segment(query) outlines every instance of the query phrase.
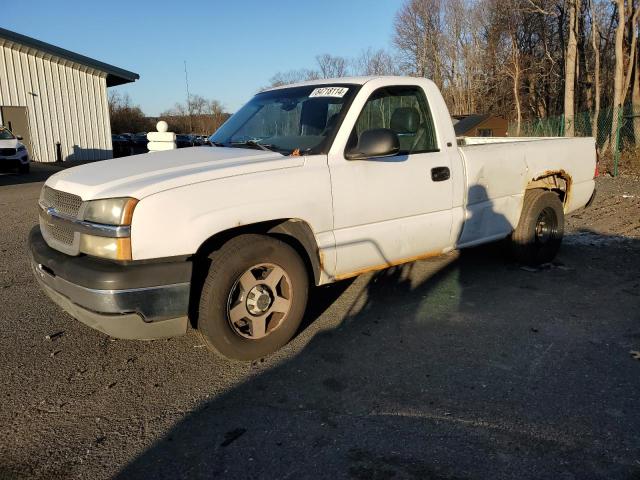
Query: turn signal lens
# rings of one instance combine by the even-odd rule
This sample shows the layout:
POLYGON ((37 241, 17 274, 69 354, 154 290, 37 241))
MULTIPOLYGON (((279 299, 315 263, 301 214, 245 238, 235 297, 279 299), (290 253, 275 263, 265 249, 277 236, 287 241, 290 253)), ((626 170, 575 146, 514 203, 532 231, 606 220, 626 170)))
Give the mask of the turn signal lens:
POLYGON ((82 234, 80 240, 80 251, 86 254, 102 258, 117 260, 132 260, 131 240, 130 237, 118 238, 113 238, 82 234))

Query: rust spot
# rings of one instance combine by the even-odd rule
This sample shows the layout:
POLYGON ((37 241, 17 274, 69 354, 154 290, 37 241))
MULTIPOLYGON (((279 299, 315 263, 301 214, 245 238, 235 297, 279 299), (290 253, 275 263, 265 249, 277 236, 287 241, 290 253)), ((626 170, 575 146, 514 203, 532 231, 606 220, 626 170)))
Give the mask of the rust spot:
POLYGON ((323 271, 324 269, 324 254, 320 248, 318 248, 317 252, 319 261, 319 265, 320 271, 323 271))
POLYGON ((443 254, 442 250, 438 250, 411 257, 404 258, 399 260, 361 269, 353 272, 338 275, 332 278, 338 281, 358 276, 367 273, 377 271, 396 266, 420 260, 437 257, 443 254))
POLYGON ((535 183, 550 177, 557 177, 562 178, 565 182, 565 195, 564 202, 565 208, 569 203, 570 199, 572 182, 572 178, 570 174, 561 168, 560 170, 548 170, 544 172, 540 175, 532 179, 527 186, 527 188, 531 188, 536 186, 535 183))
POLYGON ((558 176, 564 179, 570 184, 572 180, 571 177, 569 173, 562 169, 558 170, 548 170, 546 171, 541 175, 536 178, 532 179, 534 180, 538 180, 546 177, 553 176, 558 176))

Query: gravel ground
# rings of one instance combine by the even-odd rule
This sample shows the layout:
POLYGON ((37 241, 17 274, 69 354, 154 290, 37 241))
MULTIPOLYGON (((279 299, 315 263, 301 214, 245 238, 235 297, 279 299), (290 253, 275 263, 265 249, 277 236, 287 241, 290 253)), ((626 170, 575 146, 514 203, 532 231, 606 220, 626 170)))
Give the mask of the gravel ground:
POLYGON ((39 291, 27 266, 26 237, 36 218, 35 203, 42 183, 53 167, 36 166, 30 177, 0 176, 0 306, 0 478, 298 478, 321 477, 371 479, 408 478, 437 479, 564 478, 640 479, 640 387, 640 362, 631 352, 640 350, 640 181, 632 178, 599 178, 596 204, 568 218, 568 236, 556 263, 533 272, 506 261, 496 246, 474 249, 315 289, 303 331, 281 352, 254 364, 229 361, 209 353, 193 331, 180 338, 149 342, 113 340, 66 316, 39 291), (45 335, 64 332, 51 341, 45 335))

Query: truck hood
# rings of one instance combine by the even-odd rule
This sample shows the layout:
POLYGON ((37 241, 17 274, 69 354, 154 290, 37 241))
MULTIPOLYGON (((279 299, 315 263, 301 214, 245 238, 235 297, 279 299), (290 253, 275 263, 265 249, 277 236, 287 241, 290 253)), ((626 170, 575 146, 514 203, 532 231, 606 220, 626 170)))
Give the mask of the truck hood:
POLYGON ((47 180, 46 185, 55 189, 75 194, 86 200, 103 198, 130 197, 140 199, 158 192, 190 184, 228 177, 278 169, 299 167, 304 164, 304 157, 285 156, 276 152, 236 148, 210 147, 193 147, 182 149, 144 154, 101 161, 67 169, 52 176, 47 180))

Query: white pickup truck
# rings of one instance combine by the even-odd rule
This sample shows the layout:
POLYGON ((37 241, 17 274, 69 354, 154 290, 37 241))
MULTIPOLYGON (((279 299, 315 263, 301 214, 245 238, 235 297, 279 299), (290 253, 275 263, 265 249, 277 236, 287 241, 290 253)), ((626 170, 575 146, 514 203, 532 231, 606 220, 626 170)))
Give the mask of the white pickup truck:
POLYGON ((196 147, 104 161, 64 170, 47 179, 39 200, 40 224, 32 230, 29 241, 34 273, 47 294, 75 318, 113 337, 151 339, 184 334, 190 322, 214 350, 230 358, 255 359, 277 350, 293 337, 304 315, 309 285, 320 285, 461 248, 509 238, 518 261, 533 264, 550 261, 558 251, 563 233, 564 215, 588 204, 593 196, 596 152, 593 138, 505 139, 456 139, 449 112, 437 87, 427 79, 396 77, 367 77, 321 80, 259 92, 211 137, 212 147, 196 147))

